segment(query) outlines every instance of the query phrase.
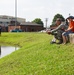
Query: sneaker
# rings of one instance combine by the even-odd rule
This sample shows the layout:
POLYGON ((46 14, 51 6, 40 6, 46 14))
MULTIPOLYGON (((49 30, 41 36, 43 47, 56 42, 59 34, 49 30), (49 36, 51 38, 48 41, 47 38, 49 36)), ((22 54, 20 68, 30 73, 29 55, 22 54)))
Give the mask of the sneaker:
POLYGON ((50 44, 55 44, 57 42, 51 41, 50 44))
POLYGON ((67 43, 64 42, 61 44, 65 45, 67 43))
POLYGON ((64 42, 60 41, 56 44, 62 44, 64 42))

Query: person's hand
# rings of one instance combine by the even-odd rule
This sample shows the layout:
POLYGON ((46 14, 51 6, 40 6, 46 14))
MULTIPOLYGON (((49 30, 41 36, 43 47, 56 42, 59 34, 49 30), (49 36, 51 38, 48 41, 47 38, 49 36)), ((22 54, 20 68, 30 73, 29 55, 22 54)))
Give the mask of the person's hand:
POLYGON ((68 30, 65 30, 66 33, 68 30))
POLYGON ((51 34, 51 31, 47 30, 46 32, 47 34, 51 34))

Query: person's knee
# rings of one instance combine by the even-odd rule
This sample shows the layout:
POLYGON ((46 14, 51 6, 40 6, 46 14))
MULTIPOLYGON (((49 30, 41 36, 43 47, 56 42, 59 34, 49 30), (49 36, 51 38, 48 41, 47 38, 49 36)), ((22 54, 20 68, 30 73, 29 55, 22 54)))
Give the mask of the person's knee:
POLYGON ((66 32, 64 32, 63 31, 62 36, 66 36, 66 32))

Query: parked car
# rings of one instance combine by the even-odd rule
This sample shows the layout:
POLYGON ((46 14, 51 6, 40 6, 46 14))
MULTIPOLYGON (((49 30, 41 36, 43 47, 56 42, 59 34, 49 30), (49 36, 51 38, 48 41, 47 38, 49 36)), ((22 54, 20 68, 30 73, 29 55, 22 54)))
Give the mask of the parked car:
POLYGON ((13 30, 10 31, 13 32, 22 32, 22 30, 17 28, 13 30))

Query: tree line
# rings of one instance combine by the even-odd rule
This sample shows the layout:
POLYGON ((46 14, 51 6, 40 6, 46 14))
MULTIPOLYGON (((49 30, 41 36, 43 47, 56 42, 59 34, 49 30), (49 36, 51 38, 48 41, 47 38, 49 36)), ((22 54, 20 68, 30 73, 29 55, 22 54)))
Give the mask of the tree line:
MULTIPOLYGON (((53 17, 51 25, 55 25, 55 22, 57 18, 61 18, 63 22, 64 20, 65 22, 65 18, 60 14, 57 14, 53 17)), ((37 18, 35 19, 31 22, 39 24, 44 25, 43 21, 39 18, 37 18)))

